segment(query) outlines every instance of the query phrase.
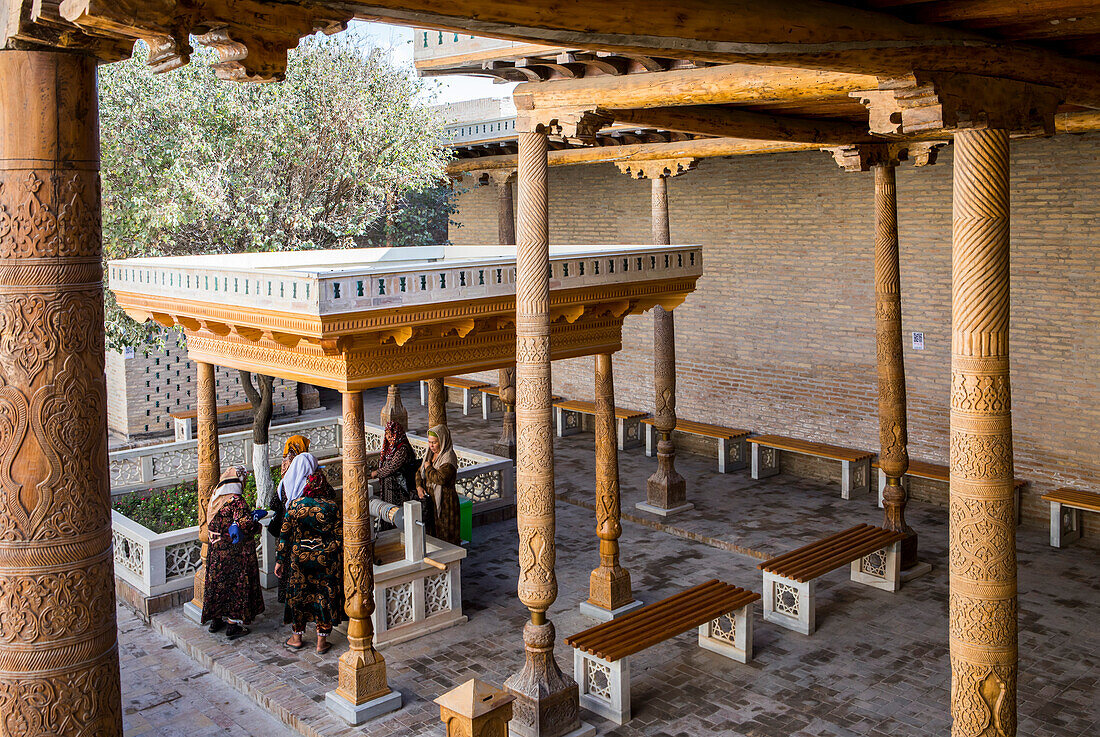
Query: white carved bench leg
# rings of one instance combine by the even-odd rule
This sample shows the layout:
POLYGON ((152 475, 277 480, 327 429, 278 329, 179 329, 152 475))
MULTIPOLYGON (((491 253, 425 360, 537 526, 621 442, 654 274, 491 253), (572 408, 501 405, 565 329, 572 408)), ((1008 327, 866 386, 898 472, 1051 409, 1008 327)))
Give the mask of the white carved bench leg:
POLYGON ((652 457, 655 452, 655 426, 648 424, 645 427, 645 455, 648 457, 652 457))
POLYGON ((618 437, 618 450, 624 450, 641 444, 642 440, 641 435, 641 425, 640 418, 632 418, 628 419, 617 419, 618 437))
POLYGON ((743 469, 749 466, 747 442, 744 437, 731 439, 719 438, 719 473, 726 473, 743 469))
POLYGON ((779 453, 778 449, 763 446, 758 443, 753 443, 751 457, 751 475, 753 479, 761 479, 775 475, 780 472, 779 453))
POLYGON ((1050 543, 1053 547, 1062 548, 1081 538, 1082 511, 1058 502, 1051 502, 1051 513, 1050 543))
POLYGON ((763 584, 764 620, 806 635, 812 634, 815 629, 815 580, 801 583, 766 572, 763 572, 763 584))
POLYGON ((883 548, 873 552, 851 563, 851 577, 852 581, 890 592, 897 592, 900 587, 900 542, 895 542, 883 548))
POLYGON ((559 407, 555 407, 557 422, 557 427, 558 437, 563 437, 575 434, 581 431, 582 419, 580 413, 559 407))
POLYGON ((481 404, 483 420, 487 421, 492 417, 491 406, 491 396, 481 392, 481 404))
POLYGON ((579 688, 580 704, 589 710, 621 725, 629 721, 631 717, 629 657, 614 661, 606 661, 574 648, 574 676, 579 688))
POLYGON ((723 474, 727 472, 727 460, 729 452, 730 441, 725 438, 718 438, 718 472, 723 474))
POLYGON ((749 604, 702 625, 698 628, 698 643, 700 647, 740 662, 747 663, 753 659, 753 638, 752 634, 753 618, 752 614, 753 604, 749 604))
POLYGON ((426 406, 428 398, 428 383, 424 380, 420 380, 420 402, 422 406, 426 406))
POLYGON ((174 418, 174 424, 175 440, 178 442, 192 439, 192 421, 188 418, 183 419, 179 418, 174 418))
POLYGON ((865 494, 870 492, 870 457, 857 461, 842 461, 842 498, 848 500, 855 494, 865 494))

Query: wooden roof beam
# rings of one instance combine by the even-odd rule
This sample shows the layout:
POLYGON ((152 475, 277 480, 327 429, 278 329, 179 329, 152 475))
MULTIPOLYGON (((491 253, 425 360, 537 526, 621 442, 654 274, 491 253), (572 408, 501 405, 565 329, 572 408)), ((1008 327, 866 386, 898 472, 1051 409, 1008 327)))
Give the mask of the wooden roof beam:
POLYGON ((822 120, 757 113, 728 107, 704 105, 639 109, 608 109, 604 111, 617 122, 637 124, 667 130, 714 136, 777 141, 816 143, 827 145, 836 145, 870 140, 866 126, 839 120, 822 120))

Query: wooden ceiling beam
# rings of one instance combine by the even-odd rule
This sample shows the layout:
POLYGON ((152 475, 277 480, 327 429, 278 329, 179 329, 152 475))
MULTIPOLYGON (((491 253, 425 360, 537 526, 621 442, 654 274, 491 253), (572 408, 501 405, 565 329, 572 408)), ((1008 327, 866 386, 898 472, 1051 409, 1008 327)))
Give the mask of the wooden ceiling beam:
POLYGON ((837 120, 824 120, 770 115, 720 106, 708 106, 704 105, 639 109, 601 109, 617 122, 636 124, 667 130, 713 136, 777 141, 813 143, 832 145, 870 141, 866 125, 837 120))

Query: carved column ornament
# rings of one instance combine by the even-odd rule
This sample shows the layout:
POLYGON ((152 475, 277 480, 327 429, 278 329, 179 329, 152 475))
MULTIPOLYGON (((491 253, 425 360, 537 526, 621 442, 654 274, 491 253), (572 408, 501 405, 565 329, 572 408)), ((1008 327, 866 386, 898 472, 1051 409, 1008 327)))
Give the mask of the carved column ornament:
POLYGON ((443 378, 434 378, 428 380, 428 429, 438 425, 447 423, 446 406, 447 398, 447 390, 443 383, 443 378))
POLYGON ((967 130, 956 133, 953 192, 952 287, 952 355, 950 408, 949 593, 949 625, 952 678, 952 734, 958 737, 1015 737, 1017 722, 1017 586, 1009 360, 1009 139, 1004 130, 967 130))
POLYGON ((369 512, 368 468, 367 464, 362 397, 362 392, 346 392, 342 394, 343 414, 342 495, 344 560, 345 609, 348 619, 347 635, 349 650, 339 657, 337 695, 353 705, 360 705, 390 693, 387 681, 385 659, 375 649, 373 643, 374 630, 371 615, 375 609, 373 569, 374 549, 373 529, 369 512))
POLYGON ((394 383, 388 386, 387 401, 380 414, 380 422, 384 428, 390 420, 397 421, 404 429, 408 430, 408 413, 402 402, 401 398, 400 387, 394 383))
POLYGON ((600 565, 591 573, 589 603, 596 607, 612 612, 633 602, 629 572, 620 566, 618 540, 622 532, 620 498, 612 356, 608 354, 596 354, 595 359, 595 432, 596 458, 596 507, 597 535, 599 539, 600 565))
POLYGON ((197 508, 202 561, 195 575, 193 605, 202 611, 206 568, 205 564, 209 545, 209 533, 207 527, 207 511, 211 496, 221 474, 220 463, 219 436, 217 422, 217 402, 215 365, 196 361, 197 379, 196 420, 198 461, 197 484, 197 508))
MULTIPOLYGON (((494 454, 510 458, 515 461, 517 457, 516 442, 515 386, 515 367, 498 370, 499 397, 503 405, 502 430, 500 438, 494 447, 494 454)), ((485 174, 489 180, 495 183, 498 189, 498 245, 515 245, 516 239, 512 183, 516 177, 516 172, 508 170, 491 170, 485 174)))
MULTIPOLYGON (((516 99, 517 111, 516 131, 534 131, 576 145, 590 145, 595 143, 597 133, 614 122, 612 117, 604 111, 594 107, 584 108, 543 109, 535 110, 524 105, 534 105, 530 99, 516 99)), ((518 175, 522 180, 522 172, 518 175)))
POLYGON ((122 720, 114 589, 106 412, 96 59, 86 55, 47 51, 1 50, 0 55, 0 735, 122 735, 122 720))
POLYGON ((558 595, 555 568, 555 498, 551 410, 550 322, 549 317, 549 248, 547 194, 547 137, 542 128, 520 129, 518 178, 520 209, 516 286, 517 520, 519 535, 519 598, 532 614, 524 629, 525 661, 522 670, 508 679, 504 686, 516 696, 511 731, 526 737, 560 737, 579 727, 579 695, 576 683, 561 671, 554 657, 555 630, 545 613, 558 595))
POLYGON ((648 161, 621 161, 615 163, 620 172, 634 179, 645 179, 656 180, 667 177, 673 177, 695 169, 698 161, 696 158, 684 157, 686 158, 667 159, 648 161))

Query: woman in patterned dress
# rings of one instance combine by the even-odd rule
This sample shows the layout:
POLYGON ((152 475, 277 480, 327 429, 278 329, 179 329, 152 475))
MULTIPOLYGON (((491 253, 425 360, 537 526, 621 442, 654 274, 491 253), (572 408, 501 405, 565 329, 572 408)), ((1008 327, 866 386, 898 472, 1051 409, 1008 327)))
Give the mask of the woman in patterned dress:
POLYGON ((344 620, 344 607, 342 541, 342 514, 335 493, 311 454, 301 452, 288 468, 285 491, 289 501, 283 521, 278 547, 275 571, 283 586, 285 603, 284 622, 292 625, 292 636, 284 643, 289 650, 301 650, 304 646, 303 637, 307 623, 315 622, 317 637, 316 651, 322 655, 332 647, 327 641, 333 627, 344 620))
POLYGON ((256 616, 264 611, 264 602, 259 579, 255 537, 261 527, 254 511, 243 498, 243 490, 248 471, 240 466, 231 466, 223 475, 214 490, 208 506, 207 517, 209 541, 201 623, 211 622, 209 632, 217 632, 228 622, 225 633, 230 641, 250 633, 247 627, 256 616))
POLYGON ((380 498, 389 503, 399 506, 413 498, 412 465, 416 458, 403 426, 396 421, 391 420, 386 424, 381 453, 377 470, 371 472, 370 478, 380 480, 381 490, 380 498))
POLYGON ((459 512, 459 501, 455 485, 459 460, 453 450, 449 430, 443 423, 430 429, 428 433, 429 449, 416 475, 415 483, 419 497, 425 501, 425 507, 432 507, 432 526, 425 532, 446 542, 457 545, 461 543, 459 512))

